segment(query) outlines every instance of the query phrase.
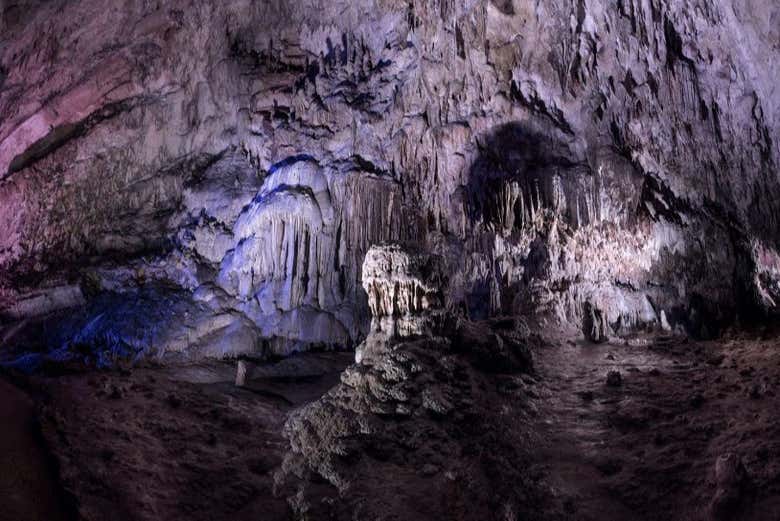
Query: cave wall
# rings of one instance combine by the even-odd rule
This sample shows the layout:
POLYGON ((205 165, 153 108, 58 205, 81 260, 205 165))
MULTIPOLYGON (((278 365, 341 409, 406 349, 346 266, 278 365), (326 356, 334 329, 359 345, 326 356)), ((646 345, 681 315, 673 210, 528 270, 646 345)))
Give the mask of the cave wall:
MULTIPOLYGON (((235 1, 220 3, 80 0, 6 3, 0 27, 0 297, 7 321, 88 303, 104 292, 127 293, 158 286, 180 290, 193 300, 186 326, 198 331, 202 317, 229 316, 229 326, 269 340, 268 348, 280 353, 318 342, 343 345, 366 333, 368 308, 359 269, 370 244, 408 241, 441 255, 448 265, 447 304, 472 316, 525 312, 576 325, 594 308, 612 334, 665 322, 709 335, 736 316, 771 313, 780 294, 780 188, 778 184, 780 96, 776 82, 780 60, 780 8, 766 1, 581 0, 548 2, 492 1, 235 1)), ((214 331, 208 328, 196 340, 176 342, 178 352, 214 331)))

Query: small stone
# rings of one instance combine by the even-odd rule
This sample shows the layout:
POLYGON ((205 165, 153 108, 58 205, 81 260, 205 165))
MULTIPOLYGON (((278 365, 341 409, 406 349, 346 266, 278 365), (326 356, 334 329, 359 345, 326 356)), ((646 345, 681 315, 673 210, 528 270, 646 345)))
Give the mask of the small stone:
POLYGON ((596 468, 605 476, 612 476, 622 471, 623 465, 621 461, 617 459, 613 458, 606 458, 595 463, 596 468))
POLYGON ((606 381, 606 385, 610 387, 618 387, 622 385, 622 374, 618 371, 609 371, 607 375, 606 381))
POLYGON ((402 416, 408 416, 412 414, 412 411, 407 405, 403 404, 397 404, 397 405, 395 409, 395 414, 402 416))
POLYGON ((428 463, 423 466, 421 471, 423 475, 427 476, 431 476, 437 474, 439 471, 439 467, 433 464, 428 463))
POLYGON ((748 474, 740 457, 733 453, 727 453, 718 457, 715 466, 715 478, 716 490, 710 506, 713 519, 720 520, 732 519, 734 514, 738 511, 742 498, 744 490, 748 482, 748 474))
POLYGON ((112 460, 115 456, 115 452, 111 449, 107 448, 100 450, 100 458, 107 462, 112 460))
POLYGON ((110 392, 108 394, 109 398, 114 400, 119 399, 123 397, 123 393, 121 389, 117 386, 112 384, 110 388, 110 392))
POLYGON ((436 414, 442 416, 448 414, 454 407, 451 401, 441 389, 433 388, 434 389, 429 388, 422 391, 422 403, 423 407, 436 414))
POLYGON ((754 367, 751 366, 746 368, 739 371, 740 376, 747 377, 751 375, 752 375, 755 370, 754 367))

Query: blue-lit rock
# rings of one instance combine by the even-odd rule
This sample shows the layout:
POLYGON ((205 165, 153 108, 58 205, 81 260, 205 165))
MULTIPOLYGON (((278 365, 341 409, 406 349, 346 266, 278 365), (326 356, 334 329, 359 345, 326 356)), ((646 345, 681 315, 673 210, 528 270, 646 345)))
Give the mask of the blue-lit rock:
POLYGON ((273 339, 281 354, 318 344, 337 346, 350 345, 364 329, 365 299, 359 292, 360 268, 354 261, 364 255, 368 245, 392 238, 398 211, 392 207, 397 187, 391 180, 369 179, 370 175, 363 172, 340 172, 332 168, 323 168, 311 156, 293 156, 273 166, 258 193, 239 215, 233 228, 234 247, 226 253, 217 277, 218 284, 238 302, 234 305, 256 324, 262 336, 273 339), (375 186, 374 190, 359 186, 359 182, 375 186))

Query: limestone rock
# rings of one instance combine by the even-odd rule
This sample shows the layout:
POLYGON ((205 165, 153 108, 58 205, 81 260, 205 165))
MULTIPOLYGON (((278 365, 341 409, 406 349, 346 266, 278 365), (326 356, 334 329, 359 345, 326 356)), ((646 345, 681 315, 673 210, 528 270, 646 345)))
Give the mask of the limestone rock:
POLYGON ((363 264, 362 284, 368 296, 369 306, 373 317, 389 317, 420 314, 426 311, 443 307, 442 290, 445 283, 440 269, 436 264, 436 258, 430 255, 405 251, 399 245, 377 246, 369 250, 363 264))
POLYGON ((748 482, 748 475, 743 463, 739 456, 733 453, 727 453, 718 457, 715 466, 715 480, 716 490, 710 506, 713 519, 720 520, 729 518, 737 512, 748 482))
POLYGON ((609 327, 602 311, 588 302, 583 305, 583 315, 582 330, 586 339, 595 343, 602 343, 608 340, 608 335, 609 327))
POLYGON ((530 369, 522 353, 526 344, 485 323, 462 323, 449 329, 457 343, 445 337, 390 340, 383 351, 346 369, 339 384, 318 400, 291 414, 284 431, 293 448, 276 477, 278 493, 288 497, 297 516, 345 520, 357 517, 368 519, 492 519, 505 510, 529 513, 542 493, 520 469, 528 451, 522 433, 501 426, 511 417, 514 421, 528 414, 522 392, 503 394, 497 379, 474 364, 497 339, 517 346, 501 355, 507 358, 500 370, 506 376, 530 369), (502 454, 491 457, 467 447, 474 446, 503 446, 502 454), (467 339, 479 339, 480 347, 473 350, 467 339), (420 473, 419 468, 440 470, 420 473), (489 473, 477 470, 489 466, 489 473))
POLYGON ((239 308, 257 324, 264 336, 285 338, 296 341, 344 346, 356 337, 361 326, 354 315, 361 312, 359 288, 360 267, 355 264, 355 257, 362 257, 370 244, 397 236, 393 225, 395 184, 361 172, 343 175, 322 168, 313 157, 295 155, 273 166, 258 193, 237 217, 232 232, 233 246, 225 253, 216 281, 225 291, 239 300, 239 308), (353 191, 354 181, 374 186, 375 190, 353 191), (361 229, 363 219, 374 219, 371 227, 361 229), (288 317, 299 317, 285 327, 288 317))
MULTIPOLYGON (((89 273, 116 273, 83 292, 87 301, 99 291, 134 291, 143 284, 175 287, 189 293, 218 284, 227 294, 213 314, 239 313, 281 354, 317 345, 353 345, 366 336, 371 319, 361 271, 370 246, 399 241, 439 255, 449 282, 436 299, 472 319, 524 314, 579 329, 588 318, 584 304, 591 303, 615 336, 662 325, 661 309, 669 323, 698 336, 714 336, 735 320, 777 313, 780 233, 780 107, 775 70, 780 57, 777 2, 729 0, 704 7, 692 0, 662 3, 635 0, 543 3, 501 2, 386 2, 337 0, 324 7, 312 2, 153 3, 107 7, 98 0, 59 3, 31 1, 9 7, 0 36, 0 315, 37 291, 77 284, 89 273), (313 322, 300 333, 292 322, 302 318, 313 322)), ((431 296, 407 296, 398 311, 413 309, 431 296)), ((392 300, 380 304, 394 313, 392 300)), ((11 312, 22 321, 31 314, 11 312)))

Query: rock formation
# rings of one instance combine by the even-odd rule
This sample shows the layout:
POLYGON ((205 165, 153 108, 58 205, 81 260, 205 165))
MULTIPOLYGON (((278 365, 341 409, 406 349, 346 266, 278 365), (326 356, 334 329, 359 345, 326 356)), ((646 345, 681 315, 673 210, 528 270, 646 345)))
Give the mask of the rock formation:
MULTIPOLYGON (((754 447, 776 437, 773 387, 780 383, 766 338, 733 349, 708 342, 780 318, 780 10, 778 0, 224 0, 219 2, 115 0, 5 0, 0 7, 0 366, 50 406, 45 436, 63 466, 63 484, 83 500, 80 511, 87 520, 111 517, 116 498, 126 498, 127 518, 258 519, 267 498, 272 518, 331 519, 533 519, 538 505, 552 497, 560 519, 599 510, 600 485, 634 510, 658 502, 648 517, 707 515, 725 518, 749 500, 748 483, 758 483, 758 506, 780 507, 775 446, 754 447), (536 445, 558 470, 571 469, 583 490, 546 483, 531 453, 536 445), (668 474, 679 484, 696 483, 696 495, 661 499, 668 474), (268 450, 270 461, 247 464, 238 446, 268 450), (113 449, 94 455, 93 437, 123 449, 128 459, 117 462, 113 449), (138 480, 151 466, 159 493, 149 495, 138 480), (532 371, 530 347, 545 361, 547 380, 532 371), (215 374, 179 388, 179 373, 202 375, 215 374), (299 371, 322 354, 326 369, 299 371), (607 435, 624 460, 604 454, 607 435), (225 447, 203 428, 227 431, 225 447), (212 517, 208 501, 229 507, 212 517), (732 414, 750 429, 724 421, 732 414), (632 477, 611 479, 625 466, 632 477), (648 434, 651 424, 673 432, 648 434)), ((604 519, 627 519, 621 504, 604 519)))
POLYGON ((568 1, 561 4, 527 5, 521 2, 338 1, 323 9, 311 2, 247 1, 194 5, 178 1, 161 6, 125 2, 108 9, 95 0, 62 3, 31 1, 9 3, 3 13, 0 52, 0 298, 6 323, 86 304, 102 292, 129 293, 146 286, 182 292, 207 314, 239 317, 270 352, 284 353, 313 346, 357 343, 368 331, 369 312, 359 273, 370 245, 403 240, 441 255, 449 278, 441 296, 449 307, 473 318, 524 312, 581 330, 589 308, 603 317, 604 336, 619 335, 662 323, 703 336, 714 335, 727 323, 775 312, 780 294, 780 206, 777 72, 779 11, 771 2, 568 1))
POLYGON ((286 495, 297 518, 328 519, 486 519, 530 513, 541 499, 541 492, 516 465, 528 458, 522 438, 530 433, 509 429, 505 421, 530 415, 523 392, 532 364, 527 345, 529 339, 515 320, 480 324, 441 316, 441 303, 431 296, 442 273, 433 268, 437 259, 391 246, 370 249, 363 268, 365 286, 376 325, 401 322, 394 327, 373 330, 357 351, 357 362, 342 373, 341 382, 319 399, 292 413, 283 430, 292 448, 277 476, 277 494, 286 495), (506 447, 507 454, 488 459, 477 447, 506 447))

